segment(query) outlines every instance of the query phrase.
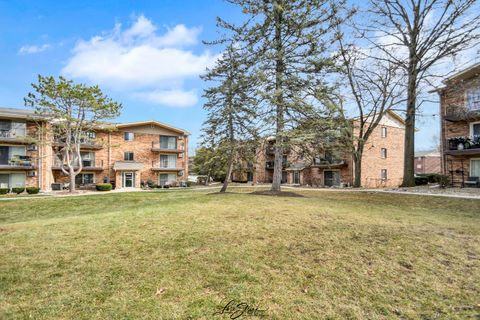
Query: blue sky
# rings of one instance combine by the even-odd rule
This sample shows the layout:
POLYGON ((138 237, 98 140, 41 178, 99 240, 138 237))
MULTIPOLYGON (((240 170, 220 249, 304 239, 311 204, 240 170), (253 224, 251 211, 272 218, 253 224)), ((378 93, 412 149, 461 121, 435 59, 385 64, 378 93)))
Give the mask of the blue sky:
MULTIPOLYGON (((124 109, 119 121, 137 121, 154 119, 189 130, 192 134, 190 150, 195 148, 205 114, 202 108, 202 89, 204 85, 198 76, 214 59, 220 48, 205 47, 201 40, 214 40, 217 36, 215 22, 216 15, 231 21, 239 21, 242 17, 237 8, 221 0, 103 1, 0 1, 0 107, 23 107, 23 98, 30 90, 30 84, 36 81, 37 75, 63 75, 76 81, 100 85, 104 92, 124 105, 124 109)), ((424 149, 433 145, 433 136, 438 134, 438 118, 428 117, 421 118, 417 135, 417 149, 424 149)), ((438 105, 428 104, 426 114, 438 114, 438 105)))

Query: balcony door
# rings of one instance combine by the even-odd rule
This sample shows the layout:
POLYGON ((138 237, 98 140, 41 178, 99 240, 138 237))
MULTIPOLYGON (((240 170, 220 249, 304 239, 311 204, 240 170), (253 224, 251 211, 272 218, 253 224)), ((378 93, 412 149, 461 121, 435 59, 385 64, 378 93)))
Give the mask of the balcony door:
POLYGON ((9 156, 9 147, 7 146, 0 146, 0 165, 6 165, 8 164, 9 156))

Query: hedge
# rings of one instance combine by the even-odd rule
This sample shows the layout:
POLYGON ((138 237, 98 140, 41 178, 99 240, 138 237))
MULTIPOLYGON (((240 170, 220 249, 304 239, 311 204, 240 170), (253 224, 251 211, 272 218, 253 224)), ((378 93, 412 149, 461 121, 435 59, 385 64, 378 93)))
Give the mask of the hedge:
POLYGON ((30 194, 38 194, 40 190, 40 188, 36 187, 27 187, 26 190, 27 193, 30 194))
POLYGON ((104 183, 102 184, 97 184, 96 186, 96 190, 99 191, 111 191, 112 189, 112 184, 108 183, 104 183))
POLYGON ((7 188, 0 188, 0 194, 3 195, 7 194, 9 191, 9 189, 7 188))
POLYGON ((24 187, 14 187, 16 188, 12 188, 12 192, 18 194, 22 193, 26 190, 25 189, 24 187))

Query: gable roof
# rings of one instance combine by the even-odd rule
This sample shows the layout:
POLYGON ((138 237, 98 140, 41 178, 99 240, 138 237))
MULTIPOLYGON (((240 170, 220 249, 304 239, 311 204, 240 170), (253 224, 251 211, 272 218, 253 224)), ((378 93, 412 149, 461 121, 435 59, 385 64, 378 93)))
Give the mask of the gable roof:
POLYGON ((152 125, 168 129, 185 135, 189 135, 191 134, 187 131, 183 129, 174 127, 158 121, 153 120, 150 120, 146 121, 137 122, 123 123, 114 124, 117 129, 119 129, 147 125, 152 125))
POLYGON ((454 74, 442 81, 443 83, 447 83, 452 81, 455 80, 464 80, 480 75, 480 63, 476 63, 454 74))

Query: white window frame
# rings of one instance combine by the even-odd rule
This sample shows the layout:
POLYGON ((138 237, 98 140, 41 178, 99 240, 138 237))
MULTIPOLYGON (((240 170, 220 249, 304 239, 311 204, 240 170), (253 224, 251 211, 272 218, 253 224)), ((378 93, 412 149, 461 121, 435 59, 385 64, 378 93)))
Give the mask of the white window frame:
POLYGON ((478 122, 470 122, 470 137, 473 137, 474 130, 473 129, 474 125, 478 125, 476 124, 480 125, 480 121, 476 121, 478 122))
POLYGON ((382 126, 381 129, 381 136, 382 138, 386 138, 388 134, 388 131, 386 126, 382 126))
POLYGON ((468 92, 470 90, 477 90, 478 92, 479 97, 480 95, 480 86, 476 86, 465 89, 465 99, 466 109, 469 111, 476 111, 480 110, 480 104, 477 108, 473 109, 470 109, 469 105, 468 96, 469 95, 468 92))
POLYGON ((381 158, 383 159, 387 159, 388 155, 388 153, 387 148, 381 148, 381 158))
MULTIPOLYGON (((472 173, 472 166, 473 168, 472 163, 474 161, 480 161, 480 158, 471 158, 470 161, 469 176, 475 176, 472 173)), ((478 175, 476 176, 480 176, 480 174, 478 175)))
MULTIPOLYGON (((135 161, 135 157, 134 152, 130 151, 124 151, 124 161, 135 161), (127 154, 127 153, 132 155, 132 160, 128 159, 129 160, 125 159, 127 154)), ((130 158, 129 156, 128 158, 130 158)))
POLYGON ((135 136, 134 132, 129 132, 125 131, 124 134, 124 141, 129 141, 127 142, 134 141, 135 137, 135 136), (127 139, 127 135, 128 135, 130 134, 132 135, 132 139, 127 139))

